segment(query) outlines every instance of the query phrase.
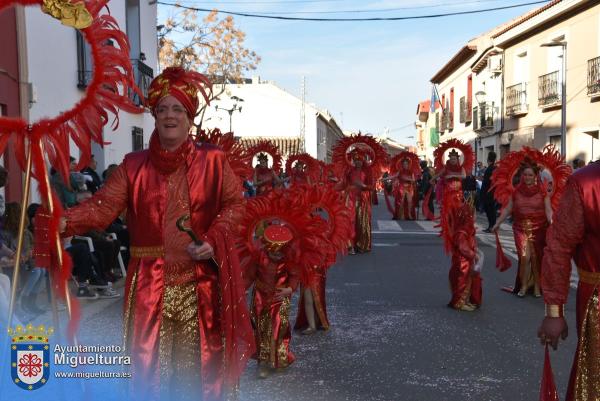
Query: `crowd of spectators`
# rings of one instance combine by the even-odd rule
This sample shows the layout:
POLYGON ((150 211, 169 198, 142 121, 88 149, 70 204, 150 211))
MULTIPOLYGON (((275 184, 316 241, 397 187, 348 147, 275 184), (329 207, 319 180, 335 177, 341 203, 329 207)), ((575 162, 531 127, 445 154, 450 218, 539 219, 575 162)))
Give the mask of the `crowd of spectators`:
MULTIPOLYGON (((73 263, 71 292, 79 299, 92 300, 103 298, 115 298, 120 296, 114 287, 115 283, 123 278, 123 273, 128 261, 129 237, 124 217, 120 217, 104 230, 93 230, 83 235, 63 239, 63 245, 73 263)), ((32 202, 26 210, 22 249, 20 259, 20 275, 18 280, 17 299, 13 324, 20 324, 20 320, 30 321, 35 317, 49 310, 50 300, 50 283, 46 269, 37 267, 33 256, 34 242, 34 233, 36 228, 35 217, 40 205, 32 202)), ((8 315, 13 273, 15 263, 21 211, 20 203, 13 202, 5 203, 4 197, 0 195, 0 328, 4 326, 5 320, 8 315)), ((76 171, 76 160, 71 158, 69 179, 67 183, 55 169, 51 170, 50 183, 64 209, 74 206, 88 198, 100 188, 118 165, 110 165, 100 176, 97 172, 96 160, 92 157, 89 165, 80 171, 76 171)), ((8 178, 7 170, 0 166, 0 188, 5 186, 8 178)), ((59 305, 60 310, 65 306, 59 305)))

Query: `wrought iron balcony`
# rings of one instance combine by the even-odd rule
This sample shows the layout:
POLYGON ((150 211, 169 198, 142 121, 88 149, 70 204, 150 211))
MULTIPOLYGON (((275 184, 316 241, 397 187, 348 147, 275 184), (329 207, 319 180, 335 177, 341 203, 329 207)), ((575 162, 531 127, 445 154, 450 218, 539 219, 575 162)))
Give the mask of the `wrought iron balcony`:
POLYGON ((141 92, 144 98, 142 100, 137 93, 132 91, 131 96, 132 100, 139 106, 144 104, 144 99, 147 98, 148 93, 148 89, 153 79, 153 69, 142 61, 138 59, 132 60, 132 65, 134 72, 135 83, 141 92))
POLYGON ((596 57, 596 58, 588 60, 587 85, 587 94, 591 96, 600 96, 600 57, 596 57))
POLYGON ((551 73, 543 75, 538 78, 538 105, 543 108, 552 107, 561 104, 562 94, 562 83, 559 77, 559 70, 551 73))
POLYGON ((493 102, 484 102, 486 103, 481 103, 477 106, 473 107, 473 131, 479 131, 493 129, 494 127, 494 122, 496 115, 493 102))
POLYGON ((528 109, 527 96, 527 83, 523 82, 518 84, 510 86, 506 88, 506 116, 513 116, 527 113, 528 109))

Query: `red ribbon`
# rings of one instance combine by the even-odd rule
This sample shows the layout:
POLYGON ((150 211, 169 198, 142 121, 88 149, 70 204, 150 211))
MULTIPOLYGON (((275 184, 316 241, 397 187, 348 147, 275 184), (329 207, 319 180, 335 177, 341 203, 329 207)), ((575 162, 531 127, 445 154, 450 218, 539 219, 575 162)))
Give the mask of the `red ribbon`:
POLYGON ((541 382, 540 395, 539 401, 559 401, 559 397, 557 391, 553 371, 551 365, 548 346, 546 343, 545 350, 545 355, 542 378, 541 382))
POLYGON ((496 231, 495 235, 496 239, 496 250, 497 248, 496 257, 496 267, 499 271, 503 272, 507 270, 511 267, 512 263, 510 259, 506 257, 504 253, 500 242, 498 233, 496 231))

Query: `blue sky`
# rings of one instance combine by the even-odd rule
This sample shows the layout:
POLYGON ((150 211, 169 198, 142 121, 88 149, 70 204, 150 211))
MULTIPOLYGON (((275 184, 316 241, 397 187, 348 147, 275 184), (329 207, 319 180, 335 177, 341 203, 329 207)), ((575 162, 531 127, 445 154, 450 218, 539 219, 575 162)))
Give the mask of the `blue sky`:
MULTIPOLYGON (((307 101, 329 111, 344 130, 382 133, 385 127, 392 129, 389 135, 403 143, 415 143, 408 136, 414 135, 414 128, 409 125, 414 122, 417 103, 431 96, 430 78, 470 39, 502 23, 539 6, 528 6, 480 14, 405 21, 355 22, 309 22, 283 21, 235 17, 235 22, 247 35, 247 46, 258 53, 263 59, 254 75, 260 75, 263 80, 272 80, 291 93, 299 95, 302 77, 306 77, 307 101)), ((367 12, 356 14, 288 14, 292 16, 315 17, 345 17, 406 16, 432 14, 480 9, 527 3, 529 0, 381 0, 377 1, 337 0, 288 0, 276 2, 272 0, 229 0, 215 1, 181 0, 182 4, 198 7, 255 13, 272 12, 319 12, 324 11, 402 9, 395 11, 367 12)), ((159 24, 166 11, 159 8, 159 24)))

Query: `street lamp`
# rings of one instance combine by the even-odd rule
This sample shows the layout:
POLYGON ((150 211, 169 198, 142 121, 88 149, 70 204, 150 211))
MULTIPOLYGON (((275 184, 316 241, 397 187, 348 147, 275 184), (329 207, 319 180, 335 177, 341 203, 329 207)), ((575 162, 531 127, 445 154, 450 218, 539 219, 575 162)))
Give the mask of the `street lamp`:
POLYGON ((234 96, 230 99, 233 99, 235 103, 231 109, 224 108, 217 105, 215 105, 215 111, 221 110, 226 111, 229 113, 229 132, 232 132, 232 115, 234 111, 238 111, 240 112, 242 111, 242 107, 238 105, 238 102, 243 102, 244 100, 236 96, 234 96))
POLYGON ((567 43, 563 41, 551 41, 553 42, 545 43, 541 44, 540 47, 562 47, 562 65, 561 100, 562 103, 561 108, 561 155, 566 158, 566 106, 567 108, 566 99, 566 60, 567 52, 566 54, 567 43))

